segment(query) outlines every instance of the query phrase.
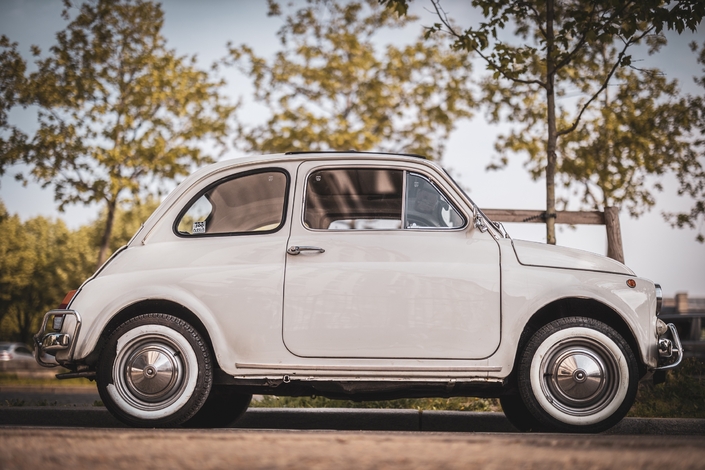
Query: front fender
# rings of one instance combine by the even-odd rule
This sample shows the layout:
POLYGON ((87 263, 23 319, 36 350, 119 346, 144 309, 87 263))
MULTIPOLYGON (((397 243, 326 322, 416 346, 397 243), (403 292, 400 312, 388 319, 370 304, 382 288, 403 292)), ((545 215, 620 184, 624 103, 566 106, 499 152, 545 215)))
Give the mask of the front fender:
POLYGON ((638 349, 635 353, 647 367, 655 367, 657 362, 656 347, 656 295, 653 281, 620 274, 561 268, 526 266, 519 263, 508 245, 503 243, 502 286, 503 336, 502 343, 504 350, 498 359, 502 362, 503 370, 511 370, 516 356, 520 336, 525 326, 532 316, 551 303, 570 298, 591 299, 608 307, 626 323, 638 345, 638 349), (629 279, 636 279, 636 287, 630 288, 625 282, 629 279))

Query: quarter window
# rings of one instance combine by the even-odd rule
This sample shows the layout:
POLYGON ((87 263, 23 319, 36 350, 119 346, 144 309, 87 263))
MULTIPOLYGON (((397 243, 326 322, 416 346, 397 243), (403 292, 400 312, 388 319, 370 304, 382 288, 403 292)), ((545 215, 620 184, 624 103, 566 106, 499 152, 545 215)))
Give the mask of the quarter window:
POLYGON ((288 179, 285 173, 278 171, 265 171, 237 176, 219 183, 209 189, 191 205, 178 222, 177 231, 182 235, 236 234, 241 233, 264 233, 278 230, 283 223, 288 179))
POLYGON ((413 173, 407 173, 405 228, 454 228, 462 227, 465 223, 463 218, 447 199, 436 187, 431 181, 420 175, 413 173))

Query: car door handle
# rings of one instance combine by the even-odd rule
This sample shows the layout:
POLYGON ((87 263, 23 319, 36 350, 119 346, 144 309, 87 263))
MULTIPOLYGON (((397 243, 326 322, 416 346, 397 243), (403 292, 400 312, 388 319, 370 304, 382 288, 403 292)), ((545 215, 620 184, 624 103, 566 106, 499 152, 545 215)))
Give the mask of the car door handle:
POLYGON ((323 253, 326 251, 322 248, 313 246, 292 246, 287 249, 287 253, 291 255, 298 255, 303 251, 315 251, 319 253, 323 253))

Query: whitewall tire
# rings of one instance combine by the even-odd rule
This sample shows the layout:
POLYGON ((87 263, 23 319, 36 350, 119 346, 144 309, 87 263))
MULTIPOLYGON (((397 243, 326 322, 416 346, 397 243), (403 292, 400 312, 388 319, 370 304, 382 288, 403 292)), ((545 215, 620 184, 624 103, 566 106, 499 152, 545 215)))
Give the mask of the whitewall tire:
POLYGON ((119 326, 109 337, 99 360, 97 378, 99 392, 105 405, 111 413, 126 424, 143 427, 171 427, 180 425, 194 416, 204 404, 211 390, 213 378, 211 354, 205 342, 194 328, 183 320, 166 314, 150 313, 133 318, 119 326))
POLYGON ((624 417, 631 407, 635 398, 638 380, 638 363, 628 344, 614 329, 603 323, 593 319, 581 317, 570 317, 554 321, 544 326, 533 335, 523 352, 519 370, 519 387, 522 400, 531 414, 549 430, 573 432, 600 432, 611 427, 624 417))

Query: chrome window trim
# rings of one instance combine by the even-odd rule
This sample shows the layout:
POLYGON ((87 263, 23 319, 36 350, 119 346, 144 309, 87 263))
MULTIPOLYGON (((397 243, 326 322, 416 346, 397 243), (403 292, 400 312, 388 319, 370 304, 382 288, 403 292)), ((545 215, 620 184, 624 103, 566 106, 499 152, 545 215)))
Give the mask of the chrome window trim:
POLYGON ((228 174, 208 184, 196 192, 194 196, 190 197, 184 205, 179 210, 176 217, 172 223, 172 233, 181 239, 199 239, 219 237, 232 237, 256 235, 265 235, 277 233, 286 225, 288 213, 289 201, 292 189, 292 177, 289 171, 282 167, 273 166, 252 169, 228 174), (209 233, 187 234, 178 231, 178 225, 183 217, 197 200, 202 197, 205 193, 218 186, 227 182, 249 176, 259 174, 270 173, 268 172, 284 174, 286 181, 282 211, 282 216, 281 221, 278 226, 270 230, 262 231, 225 232, 209 233))
MULTIPOLYGON (((407 170, 404 170, 405 176, 404 183, 406 183, 407 177, 411 175, 417 176, 423 179, 427 182, 443 196, 443 197, 461 217, 464 223, 459 227, 405 227, 406 213, 402 212, 402 230, 410 230, 417 231, 421 230, 438 231, 453 231, 464 230, 468 224, 468 219, 463 212, 459 210, 453 202, 441 188, 430 178, 423 174, 407 170)), ((404 191, 403 196, 405 202, 406 200, 407 194, 404 191)))
POLYGON ((351 164, 347 163, 341 164, 325 164, 311 168, 304 176, 302 192, 300 222, 304 229, 311 232, 340 233, 367 233, 403 231, 410 230, 417 232, 455 232, 464 231, 468 226, 468 217, 464 210, 458 208, 457 202, 452 198, 436 184, 434 179, 425 173, 415 169, 410 170, 406 167, 394 166, 387 164, 374 162, 370 164, 366 162, 362 164, 358 163, 351 164), (314 229, 309 227, 305 222, 306 200, 306 196, 309 178, 313 172, 328 169, 373 169, 402 171, 402 200, 401 229, 395 229, 387 228, 379 229, 314 229), (409 172, 414 173, 422 177, 431 183, 446 199, 452 205, 465 221, 464 225, 458 228, 438 227, 434 228, 426 227, 404 229, 406 189, 406 177, 409 172))

